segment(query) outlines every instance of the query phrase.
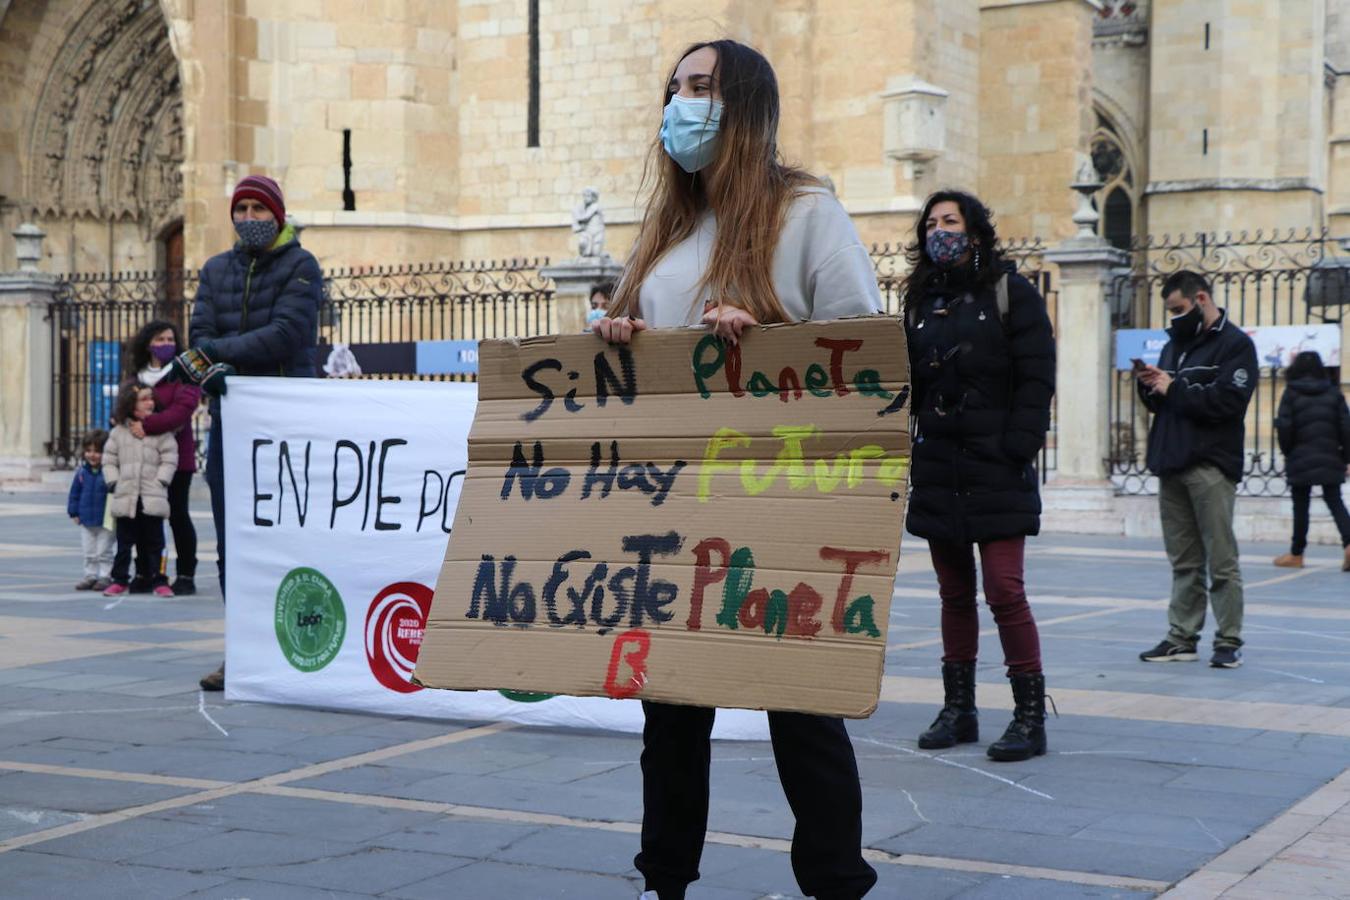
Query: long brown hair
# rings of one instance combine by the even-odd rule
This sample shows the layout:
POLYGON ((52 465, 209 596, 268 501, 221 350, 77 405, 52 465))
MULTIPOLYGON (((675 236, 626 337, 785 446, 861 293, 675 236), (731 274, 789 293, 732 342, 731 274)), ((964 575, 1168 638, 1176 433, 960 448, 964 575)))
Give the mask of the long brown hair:
POLYGON ((708 267, 699 284, 697 296, 707 289, 710 300, 743 308, 762 323, 783 322, 787 316, 772 284, 771 267, 787 206, 808 187, 822 185, 813 175, 781 162, 777 142, 780 109, 777 81, 769 61, 754 48, 726 39, 694 44, 683 53, 664 85, 662 108, 671 101, 670 83, 680 60, 705 47, 714 48, 718 58, 713 74, 723 100, 718 149, 709 170, 716 172, 711 192, 702 173, 687 174, 665 152, 658 134, 651 147, 642 179, 645 186, 654 178, 654 186, 643 217, 640 232, 608 312, 610 316, 637 314, 640 285, 663 255, 694 232, 700 215, 710 208, 717 220, 717 230, 708 267))

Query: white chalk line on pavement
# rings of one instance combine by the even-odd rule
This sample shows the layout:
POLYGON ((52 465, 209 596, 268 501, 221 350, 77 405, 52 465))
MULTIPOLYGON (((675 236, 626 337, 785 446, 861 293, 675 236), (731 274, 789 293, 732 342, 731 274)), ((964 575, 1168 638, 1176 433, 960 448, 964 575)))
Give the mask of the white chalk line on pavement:
POLYGON ((1256 671, 1265 672, 1280 675, 1315 684, 1326 684, 1324 680, 1276 669, 1264 668, 1256 668, 1256 671))
POLYGON ((904 789, 901 789, 903 793, 909 801, 915 813, 921 821, 928 823, 932 822, 923 813, 919 807, 915 799, 909 791, 904 789))
POLYGON ((1192 817, 1201 830, 1209 837, 1213 840, 1218 847, 1223 848, 1227 845, 1207 827, 1202 820, 1197 817, 1192 817))
POLYGON ((1249 622, 1244 625, 1248 631, 1264 631, 1303 636, 1341 642, 1350 643, 1350 638, 1326 633, 1295 629, 1291 629, 1268 625, 1263 625, 1249 622))
POLYGON ((205 703, 205 694, 204 690, 199 690, 199 700, 197 709, 202 717, 225 737, 229 737, 229 732, 213 719, 207 711, 205 703))
POLYGON ((872 738, 860 737, 855 740, 896 750, 919 758, 923 758, 971 772, 1045 799, 1054 801, 1054 797, 1048 794, 1020 784, 1010 779, 1005 778, 975 767, 967 765, 939 755, 922 753, 916 750, 912 750, 901 745, 872 738))

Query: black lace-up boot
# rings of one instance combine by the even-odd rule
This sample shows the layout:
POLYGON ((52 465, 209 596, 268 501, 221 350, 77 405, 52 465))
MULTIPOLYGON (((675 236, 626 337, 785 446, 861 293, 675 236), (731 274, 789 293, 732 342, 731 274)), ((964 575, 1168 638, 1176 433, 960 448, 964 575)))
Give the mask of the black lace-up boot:
POLYGON ((1042 673, 1011 674, 1010 678, 1014 701, 1013 719, 1000 739, 988 747, 987 754, 990 759, 997 761, 1023 761, 1046 753, 1047 746, 1045 730, 1045 681, 1042 673))
POLYGON ((975 661, 967 662, 943 663, 942 670, 945 694, 944 706, 928 730, 919 737, 918 746, 924 749, 939 749, 951 747, 958 743, 978 742, 978 714, 975 704, 975 661))

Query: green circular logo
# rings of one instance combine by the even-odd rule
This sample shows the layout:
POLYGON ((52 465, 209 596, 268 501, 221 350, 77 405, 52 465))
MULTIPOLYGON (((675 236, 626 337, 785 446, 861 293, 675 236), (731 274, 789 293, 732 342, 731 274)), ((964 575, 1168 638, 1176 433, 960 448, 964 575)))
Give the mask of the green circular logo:
POLYGON ((498 692, 508 699, 516 702, 525 703, 531 703, 540 702, 556 696, 551 693, 517 691, 507 689, 503 689, 498 692))
POLYGON ((341 647, 346 631, 345 607, 336 588, 323 574, 312 568, 301 567, 292 570, 282 579, 277 590, 275 612, 275 630, 281 650, 292 666, 303 672, 312 672, 322 669, 335 658, 341 647))

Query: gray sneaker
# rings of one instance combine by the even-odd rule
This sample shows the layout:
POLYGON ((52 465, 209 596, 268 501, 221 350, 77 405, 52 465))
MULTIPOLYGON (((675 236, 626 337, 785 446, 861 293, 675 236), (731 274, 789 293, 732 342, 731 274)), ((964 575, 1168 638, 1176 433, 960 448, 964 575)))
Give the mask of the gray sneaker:
POLYGON ((108 588, 111 584, 111 580, 107 578, 99 578, 91 586, 90 590, 95 591, 100 593, 108 588))
POLYGON ((1152 662, 1195 661, 1198 657, 1194 647, 1189 648, 1178 645, 1164 639, 1155 647, 1140 654, 1139 658, 1143 661, 1152 662))
POLYGON ((80 591, 93 590, 98 580, 95 576, 86 576, 74 586, 75 590, 80 591))
POLYGON ((1242 666, 1241 652, 1238 648, 1229 646, 1215 647, 1210 662, 1210 666, 1216 668, 1236 668, 1242 666))

